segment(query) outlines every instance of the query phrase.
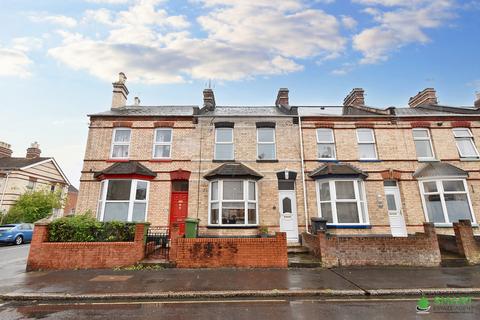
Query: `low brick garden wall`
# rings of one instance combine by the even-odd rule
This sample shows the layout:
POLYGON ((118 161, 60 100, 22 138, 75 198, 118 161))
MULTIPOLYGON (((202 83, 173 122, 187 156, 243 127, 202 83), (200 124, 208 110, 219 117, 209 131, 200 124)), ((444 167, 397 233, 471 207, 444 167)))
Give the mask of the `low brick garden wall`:
POLYGON ((146 224, 136 224, 134 241, 128 242, 48 242, 48 224, 35 224, 34 231, 27 262, 27 271, 69 269, 80 269, 111 268, 131 265, 135 264, 144 258, 145 245, 144 240, 146 224))
POLYGON ((320 232, 316 235, 303 233, 302 236, 304 246, 308 247, 311 252, 320 259, 323 267, 350 266, 364 266, 368 265, 383 266, 438 266, 441 261, 440 252, 436 233, 433 224, 425 223, 424 228, 425 232, 405 237, 379 236, 375 235, 369 236, 345 236, 329 235, 324 232, 320 232))
POLYGON ((480 241, 479 237, 474 236, 473 231, 470 220, 461 220, 457 223, 453 224, 456 240, 457 245, 458 253, 466 258, 469 264, 480 264, 480 241))
POLYGON ((288 267, 287 247, 286 233, 276 233, 275 237, 259 238, 177 238, 172 231, 172 246, 170 252, 170 259, 176 263, 177 268, 209 268, 228 267, 251 268, 284 268, 288 267))

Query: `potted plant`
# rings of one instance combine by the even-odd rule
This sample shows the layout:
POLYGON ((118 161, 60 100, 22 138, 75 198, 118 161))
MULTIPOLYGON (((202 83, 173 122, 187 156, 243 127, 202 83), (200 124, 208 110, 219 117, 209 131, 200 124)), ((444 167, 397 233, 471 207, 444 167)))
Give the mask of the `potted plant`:
POLYGON ((268 237, 268 228, 266 227, 260 227, 259 230, 259 234, 261 238, 265 238, 268 237))

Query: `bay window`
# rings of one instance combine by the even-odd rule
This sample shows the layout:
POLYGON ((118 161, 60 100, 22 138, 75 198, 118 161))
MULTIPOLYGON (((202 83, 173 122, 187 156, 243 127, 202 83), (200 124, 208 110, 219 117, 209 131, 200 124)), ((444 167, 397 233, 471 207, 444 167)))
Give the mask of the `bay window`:
POLYGON ((155 132, 154 144, 153 153, 153 158, 158 159, 167 159, 171 157, 172 134, 172 128, 162 128, 160 129, 156 129, 155 132))
POLYGON ((129 151, 131 135, 131 129, 127 128, 114 128, 113 133, 111 151, 111 158, 129 158, 129 151))
POLYGON ((316 129, 317 147, 317 158, 320 160, 334 160, 336 157, 335 145, 335 141, 333 131, 334 130, 327 128, 316 129))
POLYGON ((417 158, 420 160, 430 160, 434 159, 434 155, 431 138, 430 133, 428 129, 419 128, 412 131, 416 150, 417 158))
POLYGON ((458 151, 461 158, 478 158, 479 154, 474 142, 473 136, 469 128, 454 128, 453 131, 458 151))
POLYGON ((422 195, 422 200, 427 219, 427 221, 437 224, 450 224, 458 221, 462 219, 468 219, 475 223, 472 213, 472 208, 467 185, 465 179, 443 179, 441 180, 424 180, 419 182, 422 195))
POLYGON ((333 224, 368 224, 368 216, 363 181, 359 180, 317 180, 317 199, 319 216, 326 218, 328 223, 333 224))
POLYGON ((375 137, 373 129, 369 128, 360 128, 356 130, 357 134, 357 138, 359 153, 359 160, 377 160, 377 154, 375 137))
POLYGON ((141 222, 146 221, 146 216, 148 200, 148 194, 149 182, 142 180, 122 180, 104 180, 101 185, 100 198, 98 203, 97 218, 101 221, 118 221, 141 222))
POLYGON ((231 226, 247 226, 258 225, 258 212, 257 189, 257 185, 255 181, 247 180, 226 180, 217 180, 210 182, 209 209, 209 225, 214 226, 220 226, 224 225, 231 226))

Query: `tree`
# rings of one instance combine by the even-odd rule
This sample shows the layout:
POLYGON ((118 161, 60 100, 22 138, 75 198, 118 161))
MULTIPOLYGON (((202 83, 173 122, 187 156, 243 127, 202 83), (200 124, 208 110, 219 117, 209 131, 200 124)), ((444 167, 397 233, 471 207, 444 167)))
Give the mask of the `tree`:
POLYGON ((2 223, 20 223, 18 222, 33 223, 41 219, 49 217, 53 213, 53 209, 58 209, 62 207, 64 202, 61 191, 53 192, 46 190, 41 190, 37 191, 29 191, 20 196, 18 200, 10 209, 3 219, 2 223))

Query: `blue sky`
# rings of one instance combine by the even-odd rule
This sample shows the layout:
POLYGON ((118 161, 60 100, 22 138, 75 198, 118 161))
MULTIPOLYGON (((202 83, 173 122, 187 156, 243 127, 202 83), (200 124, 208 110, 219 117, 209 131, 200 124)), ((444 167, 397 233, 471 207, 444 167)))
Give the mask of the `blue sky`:
POLYGON ((217 103, 230 105, 243 104, 263 105, 273 103, 279 87, 289 87, 291 105, 338 105, 353 87, 365 88, 367 105, 381 107, 406 105, 409 97, 426 87, 436 87, 440 103, 451 105, 473 105, 475 91, 480 91, 480 41, 480 0, 281 0, 179 0, 2 0, 0 12, 0 85, 2 96, 0 119, 0 140, 12 144, 15 156, 23 156, 30 142, 39 141, 44 155, 54 156, 64 169, 74 185, 78 185, 88 127, 87 114, 109 109, 111 99, 111 83, 120 71, 126 72, 130 97, 139 96, 144 104, 201 104, 201 92, 210 78, 214 86, 217 103))

